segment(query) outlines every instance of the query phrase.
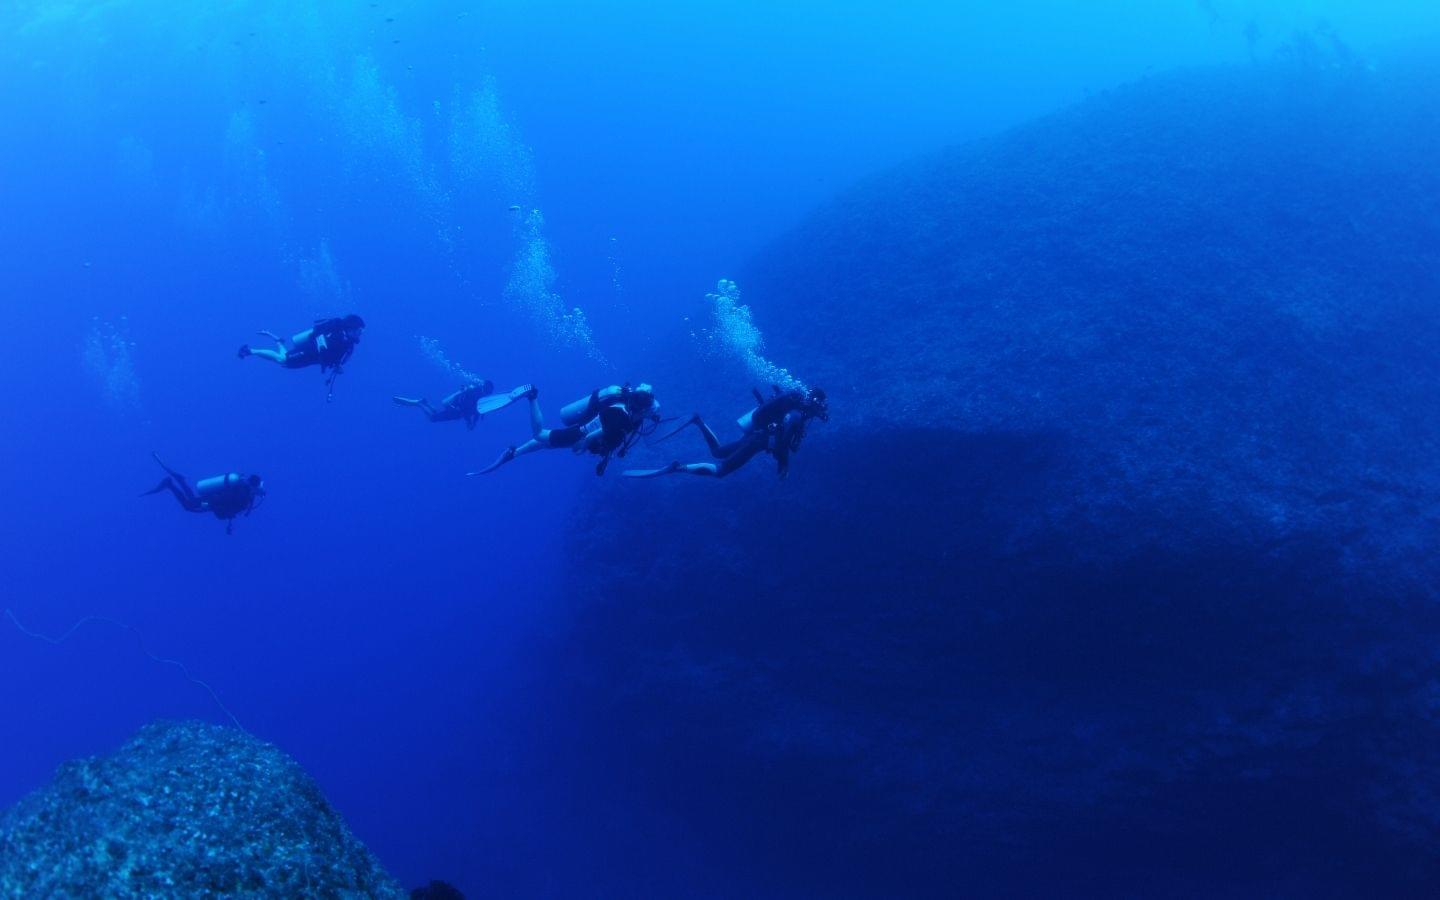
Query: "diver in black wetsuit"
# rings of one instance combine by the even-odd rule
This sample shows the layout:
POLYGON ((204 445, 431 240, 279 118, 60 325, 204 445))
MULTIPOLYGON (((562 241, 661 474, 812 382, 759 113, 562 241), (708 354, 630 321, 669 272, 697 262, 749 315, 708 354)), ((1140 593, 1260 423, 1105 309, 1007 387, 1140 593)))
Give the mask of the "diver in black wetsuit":
POLYGON ((796 389, 785 391, 776 386, 770 399, 765 401, 759 391, 754 392, 759 406, 738 420, 744 435, 730 443, 722 444, 714 433, 697 414, 666 437, 672 436, 692 424, 698 426, 713 456, 720 462, 684 464, 677 461, 661 469, 624 471, 624 476, 645 478, 684 473, 708 477, 722 478, 742 467, 761 452, 768 452, 776 458, 779 477, 787 478, 790 455, 798 450, 811 419, 828 420, 828 407, 825 392, 817 388, 808 390, 796 389))
POLYGON ((432 423, 460 420, 464 419, 468 428, 473 429, 481 416, 477 408, 477 402, 493 393, 493 383, 487 379, 476 382, 472 382, 447 396, 441 401, 438 409, 423 398, 418 399, 395 396, 392 400, 399 405, 420 408, 432 423))
POLYGON ((270 360, 286 368, 297 369, 319 364, 322 372, 331 372, 325 384, 333 391, 334 382, 358 344, 365 324, 360 316, 352 314, 347 316, 317 320, 312 327, 295 335, 287 341, 271 332, 263 331, 259 333, 272 339, 278 345, 276 350, 253 349, 247 344, 239 347, 238 356, 242 359, 253 356, 270 360))
POLYGON ((521 399, 529 399, 533 439, 523 444, 507 448, 493 464, 469 475, 479 475, 489 473, 519 456, 544 449, 573 448, 575 453, 588 452, 602 457, 595 470, 602 476, 612 455, 624 456, 635 440, 651 432, 659 422, 659 404, 650 385, 642 383, 636 387, 614 385, 601 389, 564 407, 561 412, 563 427, 552 429, 545 428, 534 385, 523 385, 506 394, 483 399, 476 406, 481 415, 501 409, 521 399))
POLYGON ((247 515, 256 507, 266 494, 262 479, 257 475, 246 475, 231 473, 201 480, 193 489, 184 476, 165 465, 155 454, 156 461, 167 474, 153 489, 145 492, 141 496, 153 495, 168 489, 186 511, 197 513, 210 512, 227 524, 226 533, 231 533, 234 519, 242 514, 247 515))

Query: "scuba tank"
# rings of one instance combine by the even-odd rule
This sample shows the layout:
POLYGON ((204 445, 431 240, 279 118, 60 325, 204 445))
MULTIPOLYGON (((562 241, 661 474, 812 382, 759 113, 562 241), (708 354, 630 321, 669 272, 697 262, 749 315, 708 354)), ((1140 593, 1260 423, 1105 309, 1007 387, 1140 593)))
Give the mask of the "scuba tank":
MULTIPOLYGON (((755 414, 766 404, 766 399, 757 388, 752 388, 752 394, 755 398, 757 405, 737 419, 737 424, 742 431, 748 432, 752 429, 755 414)), ((778 396, 779 390, 778 386, 771 386, 778 396)))
POLYGON ((203 499, 210 499, 226 490, 229 486, 244 483, 244 477, 234 472, 225 475, 204 479, 196 483, 196 494, 203 499))
POLYGON ((232 518, 251 509, 263 491, 258 484, 252 485, 251 480, 244 475, 235 473, 205 479, 196 483, 196 494, 209 510, 222 519, 232 518))
POLYGON ((615 385, 593 391, 588 395, 563 407, 560 413, 562 422, 568 426, 577 425, 595 416, 599 410, 622 395, 626 389, 615 385))
POLYGON ((595 409, 599 407, 599 396, 601 392, 597 391, 563 407, 560 412, 561 421, 567 426, 577 425, 593 415, 595 409))

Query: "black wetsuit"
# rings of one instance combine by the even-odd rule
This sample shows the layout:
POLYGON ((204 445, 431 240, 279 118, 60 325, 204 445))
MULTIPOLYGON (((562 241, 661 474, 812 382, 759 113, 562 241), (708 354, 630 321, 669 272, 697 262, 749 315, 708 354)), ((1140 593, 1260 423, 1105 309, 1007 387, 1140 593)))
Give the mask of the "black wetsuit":
POLYGON ((476 409, 476 402, 491 393, 492 389, 488 382, 483 384, 473 384, 459 390, 444 398, 439 409, 427 408, 427 416, 431 422, 442 422, 458 420, 464 420, 472 429, 481 416, 476 409))
POLYGON ((323 372, 332 369, 339 369, 352 356, 355 346, 355 338, 345 329, 343 319, 333 318, 316 322, 304 343, 292 343, 285 355, 283 365, 288 368, 302 368, 318 364, 323 372))
POLYGON ((186 511, 194 513, 211 513, 227 524, 227 533, 235 518, 252 510, 257 502, 258 494, 249 477, 236 473, 219 476, 221 483, 201 495, 191 486, 185 476, 160 463, 168 475, 146 494, 153 494, 168 490, 186 511))
POLYGON ((709 428, 702 426, 701 430, 713 457, 717 459, 715 477, 724 477, 742 467, 761 452, 769 451, 775 456, 780 474, 785 475, 788 470, 789 455, 798 445, 804 434, 807 419, 803 411, 807 400, 802 393, 788 392, 774 397, 757 408, 751 415, 748 429, 739 439, 723 445, 709 428))
POLYGON ((549 442, 552 447, 562 448, 575 446, 586 440, 583 449, 603 456, 621 447, 636 427, 629 411, 621 404, 600 407, 596 413, 578 424, 550 430, 549 442), (600 420, 598 431, 589 424, 596 419, 600 420))

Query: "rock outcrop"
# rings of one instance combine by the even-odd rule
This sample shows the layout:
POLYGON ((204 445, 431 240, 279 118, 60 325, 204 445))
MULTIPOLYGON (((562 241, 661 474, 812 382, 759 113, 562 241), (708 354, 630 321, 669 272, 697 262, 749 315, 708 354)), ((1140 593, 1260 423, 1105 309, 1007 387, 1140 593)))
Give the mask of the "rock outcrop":
POLYGON ((311 779, 294 761, 276 748, 238 730, 193 722, 148 725, 114 755, 66 763, 51 782, 0 817, 0 897, 151 897, 167 896, 408 897, 351 832, 311 779))

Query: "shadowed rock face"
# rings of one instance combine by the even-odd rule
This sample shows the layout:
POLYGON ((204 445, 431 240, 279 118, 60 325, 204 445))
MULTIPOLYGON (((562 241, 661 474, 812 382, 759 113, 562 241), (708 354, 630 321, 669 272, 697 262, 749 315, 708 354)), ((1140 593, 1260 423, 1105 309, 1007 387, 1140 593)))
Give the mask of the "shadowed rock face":
POLYGON ((103 897, 256 895, 407 897, 352 834, 303 769, 274 747, 233 729, 188 722, 151 724, 112 756, 66 763, 50 785, 33 794, 0 817, 0 897, 103 897))
POLYGON ((825 209, 759 260, 741 280, 768 330, 773 355, 830 391, 842 420, 862 429, 923 422, 971 431, 1061 430, 1085 465, 1066 506, 1093 523, 1113 522, 1133 502, 1221 512, 1258 539, 1313 530, 1363 532, 1356 551, 1428 559, 1440 442, 1440 357, 1432 351, 1440 334, 1440 168, 1429 163, 1440 151, 1435 67, 1407 66, 1368 71, 1250 69, 1157 77, 1009 134, 951 152, 873 180, 825 209))
MULTIPOLYGON (((764 460, 722 483, 694 479, 612 484, 591 525, 576 532, 578 622, 558 654, 560 695, 593 747, 594 776, 654 787, 648 801, 687 823, 723 863, 761 893, 801 889, 857 895, 1048 892, 1053 895, 1418 893, 1436 877, 1437 791, 1435 540, 1440 514, 1440 166, 1440 95, 1435 67, 1411 62, 1371 70, 1268 67, 1184 73, 1148 80, 1021 129, 884 174, 836 200, 758 259, 739 279, 776 361, 831 393, 833 422, 816 425, 783 484, 764 460)), ((714 422, 740 410, 746 385, 739 371, 695 370, 677 346, 669 392, 699 397, 714 422)), ((682 437, 663 446, 664 457, 704 457, 698 441, 682 437)))

